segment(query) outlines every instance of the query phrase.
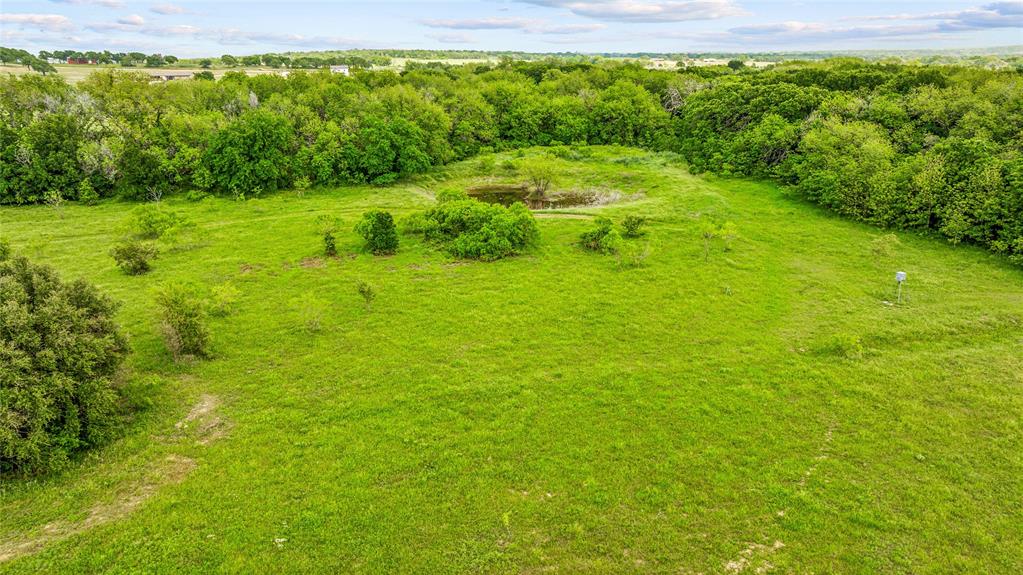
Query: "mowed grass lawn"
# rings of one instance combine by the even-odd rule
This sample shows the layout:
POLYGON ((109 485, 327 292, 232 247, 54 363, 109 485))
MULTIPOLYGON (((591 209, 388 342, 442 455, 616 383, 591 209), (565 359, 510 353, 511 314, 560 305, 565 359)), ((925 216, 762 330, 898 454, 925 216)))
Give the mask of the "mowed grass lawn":
POLYGON ((525 255, 492 263, 454 261, 439 249, 406 235, 394 257, 364 255, 351 228, 364 210, 383 207, 399 217, 430 205, 433 192, 490 181, 522 181, 501 166, 515 154, 458 164, 405 184, 274 195, 256 200, 164 201, 196 224, 141 277, 124 276, 107 254, 134 206, 122 203, 85 206, 0 208, 2 232, 20 252, 57 267, 66 278, 85 277, 124 304, 118 314, 134 345, 122 383, 128 402, 139 406, 122 437, 50 479, 6 481, 0 495, 0 570, 12 573, 469 573, 785 573, 1020 573, 1023 563, 1023 271, 982 250, 900 232, 897 246, 879 239, 885 232, 833 216, 770 184, 692 176, 671 158, 628 149, 598 148, 587 158, 559 159, 559 189, 602 189, 635 195, 629 201, 570 213, 650 216, 650 255, 641 268, 621 268, 613 257, 583 251, 574 242, 593 223, 585 217, 540 217, 541 244, 525 255), (214 358, 175 365, 159 338, 151 289, 176 279, 232 284, 242 293, 232 316, 212 319, 214 358), (315 218, 325 213, 344 219, 340 258, 323 261, 315 218), (706 259, 701 228, 709 220, 731 221, 738 233, 729 250, 716 238, 706 259), (906 303, 893 305, 896 270, 907 271, 906 303), (355 287, 363 279, 379 294, 368 310, 355 287))

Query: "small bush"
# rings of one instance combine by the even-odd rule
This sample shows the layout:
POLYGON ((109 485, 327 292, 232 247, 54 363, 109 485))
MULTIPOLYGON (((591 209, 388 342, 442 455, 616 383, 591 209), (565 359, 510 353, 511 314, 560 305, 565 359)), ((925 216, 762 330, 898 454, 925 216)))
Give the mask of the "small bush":
POLYGON ((367 281, 360 280, 357 285, 357 291, 363 299, 367 310, 369 309, 376 296, 375 289, 367 281))
POLYGON ((535 242, 539 235, 534 217, 522 203, 516 203, 509 207, 484 203, 462 195, 463 199, 447 199, 414 219, 410 218, 412 225, 406 224, 406 229, 413 228, 422 233, 426 239, 445 243, 448 252, 457 257, 492 261, 518 253, 535 242))
POLYGON ((580 237, 580 243, 584 248, 606 254, 613 254, 617 252, 623 241, 620 233, 613 228, 613 223, 609 218, 603 217, 598 217, 594 219, 595 228, 584 232, 580 237))
POLYGON ((441 204, 457 201, 462 201, 470 199, 469 195, 465 191, 456 189, 457 190, 443 190, 439 192, 436 197, 437 204, 441 204))
POLYGON ((230 314, 240 294, 239 290, 229 283, 226 283, 213 287, 211 291, 209 306, 211 315, 222 317, 230 314))
POLYGON ((114 432, 117 415, 117 399, 112 378, 129 349, 127 341, 113 320, 117 305, 83 280, 65 284, 51 267, 30 263, 24 256, 0 262, 0 472, 43 472, 62 466, 72 454, 102 442, 114 432))
POLYGON ((621 224, 623 230, 622 235, 626 238, 637 238, 642 236, 646 233, 642 228, 646 223, 646 218, 633 215, 629 215, 624 218, 621 224))
POLYGON ((128 275, 141 275, 151 270, 150 260, 155 259, 159 252, 157 248, 151 244, 135 240, 130 240, 117 245, 111 249, 110 254, 115 261, 117 266, 128 275))
POLYGON ((185 220, 175 212, 167 209, 156 203, 149 203, 138 207, 133 211, 132 218, 129 224, 130 229, 136 236, 146 239, 156 239, 178 230, 186 224, 185 220))
POLYGON ((173 283, 161 287, 155 293, 155 300, 160 310, 160 330, 167 347, 177 361, 187 357, 207 357, 209 353, 209 333, 206 323, 207 310, 201 293, 193 284, 173 283))
POLYGON ((365 239, 365 249, 377 255, 392 254, 398 249, 398 239, 397 230, 393 218, 390 213, 379 210, 372 210, 365 213, 359 223, 355 226, 355 231, 365 239))
POLYGON ((10 242, 5 238, 0 238, 0 262, 6 261, 11 258, 12 252, 12 248, 10 242))
POLYGON ((825 347, 825 351, 835 355, 849 359, 858 359, 863 357, 865 353, 865 349, 859 336, 848 334, 834 335, 825 347))
POLYGON ((336 240, 336 235, 337 231, 340 226, 340 221, 336 218, 328 216, 320 216, 317 221, 323 238, 324 250, 325 257, 334 257, 337 255, 336 240))
POLYGON ((78 201, 87 205, 94 205, 99 200, 99 196, 87 178, 81 181, 78 187, 78 195, 77 197, 78 201))
POLYGON ((478 173, 484 174, 488 174, 494 171, 496 164, 496 162, 493 156, 483 156, 478 159, 477 165, 477 169, 478 173))
POLYGON ((188 191, 185 195, 185 200, 192 202, 200 202, 213 197, 210 193, 204 191, 202 190, 194 189, 188 191))

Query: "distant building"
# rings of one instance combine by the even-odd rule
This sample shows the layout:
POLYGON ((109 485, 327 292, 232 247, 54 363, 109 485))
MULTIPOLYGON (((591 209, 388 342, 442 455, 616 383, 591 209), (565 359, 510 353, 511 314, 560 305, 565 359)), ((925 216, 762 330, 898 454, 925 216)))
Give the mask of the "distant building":
POLYGON ((97 60, 93 59, 83 58, 76 58, 68 57, 66 62, 67 64, 90 65, 97 64, 97 60))
POLYGON ((151 79, 165 82, 180 79, 192 78, 195 74, 192 72, 182 72, 151 72, 151 79))
POLYGON ((350 67, 347 65, 331 65, 330 68, 330 72, 334 74, 341 74, 345 76, 351 76, 350 67))

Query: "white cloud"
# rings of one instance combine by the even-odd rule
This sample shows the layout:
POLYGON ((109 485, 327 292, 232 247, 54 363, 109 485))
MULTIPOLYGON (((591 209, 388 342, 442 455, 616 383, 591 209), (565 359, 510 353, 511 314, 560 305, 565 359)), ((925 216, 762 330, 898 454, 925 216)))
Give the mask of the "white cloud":
POLYGON ((124 25, 129 26, 133 26, 137 27, 145 24, 144 18, 136 14, 132 14, 118 19, 117 22, 124 25))
POLYGON ((434 34, 429 34, 425 36, 441 43, 450 44, 470 44, 478 42, 474 37, 468 34, 461 33, 443 34, 434 34))
POLYGON ((568 10, 576 15, 606 21, 641 23, 676 22, 698 20, 709 20, 749 14, 732 0, 550 0, 517 0, 526 3, 568 10))
POLYGON ((165 15, 173 15, 186 14, 187 10, 183 7, 172 4, 158 4, 151 6, 150 10, 155 13, 165 15))
POLYGON ((732 28, 723 33, 715 32, 700 34, 697 38, 737 43, 749 42, 778 44, 817 41, 872 39, 882 38, 900 40, 941 37, 956 33, 1001 28, 1023 28, 1023 1, 989 3, 985 6, 950 12, 872 16, 844 20, 856 20, 869 23, 842 25, 794 21, 744 26, 732 28))
POLYGON ((526 33, 535 34, 574 34, 591 32, 606 28, 604 24, 584 24, 550 25, 543 21, 519 18, 485 18, 483 19, 452 19, 426 20, 420 21, 423 25, 434 28, 440 28, 456 30, 520 30, 526 33))
POLYGON ((50 2, 77 5, 97 5, 109 8, 116 9, 124 8, 125 6, 124 2, 120 0, 50 0, 50 2))
POLYGON ((464 30, 483 30, 506 29, 523 29, 535 24, 535 21, 519 18, 483 18, 481 19, 429 19, 420 21, 423 25, 434 28, 440 28, 464 30))
POLYGON ((17 26, 22 29, 37 29, 43 31, 57 32, 70 30, 75 28, 73 22, 65 16, 56 14, 8 14, 0 13, 0 23, 12 24, 17 26))

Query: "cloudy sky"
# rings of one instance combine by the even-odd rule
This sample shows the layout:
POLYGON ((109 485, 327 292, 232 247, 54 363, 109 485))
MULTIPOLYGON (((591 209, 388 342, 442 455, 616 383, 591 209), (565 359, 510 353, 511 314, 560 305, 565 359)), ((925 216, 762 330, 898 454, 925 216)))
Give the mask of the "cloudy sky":
POLYGON ((1023 0, 966 2, 876 1, 634 0, 327 1, 309 2, 226 1, 210 2, 138 2, 130 0, 0 0, 0 45, 36 51, 62 49, 158 52, 183 56, 260 53, 278 51, 361 48, 434 48, 495 50, 612 52, 737 51, 894 48, 900 49, 1002 46, 1023 43, 1023 0))

